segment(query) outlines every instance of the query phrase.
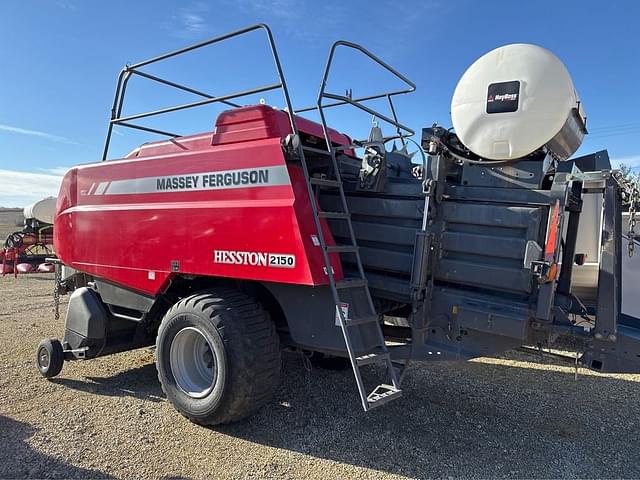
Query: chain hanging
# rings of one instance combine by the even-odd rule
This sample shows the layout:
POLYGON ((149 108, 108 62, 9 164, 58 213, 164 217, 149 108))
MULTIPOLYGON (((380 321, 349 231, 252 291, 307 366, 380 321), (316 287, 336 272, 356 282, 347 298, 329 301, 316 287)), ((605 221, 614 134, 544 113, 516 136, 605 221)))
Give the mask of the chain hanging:
POLYGON ((60 291, 62 279, 62 264, 55 264, 55 282, 53 295, 54 299, 54 317, 57 322, 60 317, 60 291))
POLYGON ((636 214, 637 208, 640 204, 640 191, 639 182, 625 177, 620 171, 613 171, 613 177, 621 188, 622 201, 623 206, 628 205, 629 218, 628 229, 628 253, 629 257, 633 257, 636 237, 635 231, 636 223, 636 214))
POLYGON ((636 211, 635 205, 636 207, 637 199, 631 202, 629 209, 629 221, 628 244, 628 251, 629 257, 633 256, 635 244, 635 229, 636 221, 635 217, 636 211))

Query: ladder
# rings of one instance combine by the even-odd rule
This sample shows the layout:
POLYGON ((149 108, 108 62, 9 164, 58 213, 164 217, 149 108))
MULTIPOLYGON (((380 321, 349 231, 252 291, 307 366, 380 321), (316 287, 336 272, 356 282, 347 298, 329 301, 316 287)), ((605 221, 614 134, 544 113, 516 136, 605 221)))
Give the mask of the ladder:
POLYGON ((379 321, 379 316, 375 310, 362 264, 346 199, 336 156, 336 150, 333 146, 323 117, 322 120, 327 150, 299 145, 298 150, 307 186, 320 248, 322 253, 332 295, 335 305, 336 316, 343 334, 347 352, 351 363, 362 405, 365 411, 382 405, 402 395, 396 370, 390 356, 379 321), (321 219, 329 219, 346 223, 348 227, 348 243, 340 245, 327 245, 321 224, 321 219), (349 254, 355 256, 358 275, 336 281, 332 267, 330 254, 349 254), (372 364, 382 364, 386 366, 385 378, 381 378, 377 386, 370 393, 365 387, 361 373, 361 367, 372 364), (332 189, 339 193, 341 211, 321 211, 316 200, 319 188, 332 189), (305 152, 330 159, 330 174, 322 178, 311 177, 305 152), (354 329, 372 329, 377 339, 377 345, 367 351, 355 351, 353 339, 354 329), (348 318, 342 308, 346 298, 350 298, 355 309, 355 304, 364 305, 364 312, 360 312, 356 317, 348 318))

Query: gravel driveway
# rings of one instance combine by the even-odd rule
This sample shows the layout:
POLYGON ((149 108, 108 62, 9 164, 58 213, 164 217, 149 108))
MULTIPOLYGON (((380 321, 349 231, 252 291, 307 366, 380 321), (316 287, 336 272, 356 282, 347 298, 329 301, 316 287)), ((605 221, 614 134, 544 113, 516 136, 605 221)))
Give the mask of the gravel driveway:
POLYGON ((582 371, 575 382, 573 369, 548 359, 543 362, 535 355, 518 353, 461 364, 413 364, 405 378, 404 398, 366 414, 361 411, 350 371, 306 371, 299 355, 285 354, 283 382, 275 400, 251 418, 229 426, 205 428, 189 423, 165 401, 158 383, 151 349, 143 349, 85 362, 68 362, 59 377, 50 382, 40 378, 33 365, 34 350, 41 337, 61 337, 64 322, 54 322, 52 311, 52 275, 36 274, 0 279, 0 478, 28 477, 47 478, 345 478, 466 477, 552 478, 563 477, 599 478, 640 477, 640 375, 600 375, 582 371))

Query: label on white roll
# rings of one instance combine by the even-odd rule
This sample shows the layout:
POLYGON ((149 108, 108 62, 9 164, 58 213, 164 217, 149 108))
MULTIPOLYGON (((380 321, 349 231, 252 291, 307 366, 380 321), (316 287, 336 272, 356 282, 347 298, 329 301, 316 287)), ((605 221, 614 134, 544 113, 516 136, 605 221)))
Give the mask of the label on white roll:
POLYGON ((516 80, 507 82, 493 83, 488 86, 486 109, 487 114, 514 112, 518 110, 519 95, 520 89, 520 82, 516 80))

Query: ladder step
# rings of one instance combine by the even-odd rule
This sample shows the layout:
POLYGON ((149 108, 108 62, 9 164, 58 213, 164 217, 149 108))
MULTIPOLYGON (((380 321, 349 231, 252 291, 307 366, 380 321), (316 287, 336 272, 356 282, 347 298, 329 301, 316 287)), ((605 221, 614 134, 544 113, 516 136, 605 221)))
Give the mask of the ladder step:
POLYGON ((368 283, 366 279, 358 278, 349 278, 341 280, 335 283, 335 287, 338 289, 343 289, 354 288, 365 287, 368 283))
POLYGON ((368 395, 367 400, 368 408, 370 409, 378 407, 402 396, 402 390, 401 390, 391 385, 383 384, 376 387, 372 393, 368 395))
POLYGON ((331 156, 331 152, 327 150, 306 146, 302 146, 302 150, 306 151, 322 155, 331 156))
POLYGON ((318 212, 318 216, 321 218, 334 219, 347 219, 351 218, 349 213, 341 212, 333 212, 321 211, 323 212, 318 212))
POLYGON ((374 352, 366 354, 356 357, 356 361, 358 366, 362 366, 375 363, 380 363, 390 358, 390 354, 387 352, 374 352))
POLYGON ((370 323, 376 323, 379 321, 379 317, 376 315, 370 315, 372 316, 358 317, 360 318, 351 319, 347 319, 345 323, 347 327, 357 326, 360 325, 370 323))
POLYGON ((321 186, 335 188, 339 188, 340 184, 341 183, 335 180, 325 179, 324 179, 312 177, 310 180, 310 184, 321 186))
POLYGON ((358 249, 359 248, 351 245, 337 245, 333 246, 327 246, 325 250, 329 253, 357 253, 358 249))

